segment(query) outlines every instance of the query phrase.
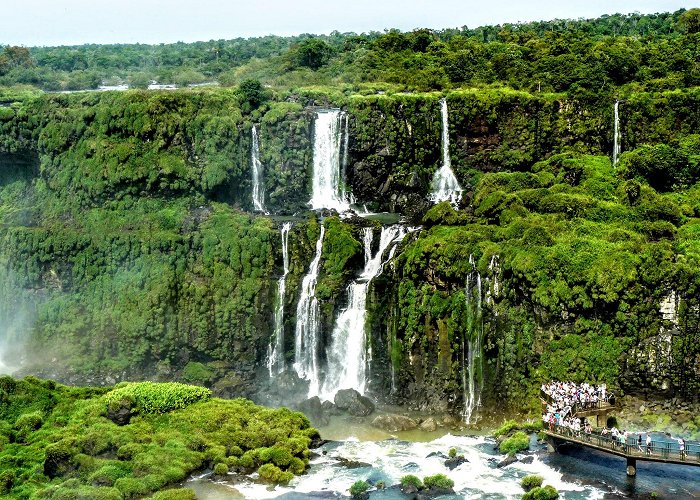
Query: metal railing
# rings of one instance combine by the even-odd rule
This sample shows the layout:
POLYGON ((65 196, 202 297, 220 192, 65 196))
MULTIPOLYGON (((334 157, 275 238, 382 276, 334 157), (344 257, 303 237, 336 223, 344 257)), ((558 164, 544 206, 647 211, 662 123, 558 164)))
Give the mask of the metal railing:
POLYGON ((648 446, 644 440, 640 446, 637 440, 629 437, 624 442, 611 436, 601 434, 597 432, 587 433, 583 431, 575 431, 565 426, 545 424, 545 428, 552 433, 561 435, 565 439, 583 444, 587 444, 610 450, 630 457, 641 458, 650 458, 681 461, 693 464, 700 463, 700 443, 685 443, 685 449, 682 453, 676 441, 664 441, 652 440, 648 446))

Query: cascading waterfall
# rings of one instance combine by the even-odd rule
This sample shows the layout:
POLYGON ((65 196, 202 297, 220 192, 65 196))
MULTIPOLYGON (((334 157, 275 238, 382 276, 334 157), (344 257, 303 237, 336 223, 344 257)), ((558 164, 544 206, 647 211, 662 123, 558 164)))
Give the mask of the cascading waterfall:
POLYGON ((344 186, 344 179, 341 178, 343 157, 347 155, 347 124, 346 115, 338 109, 317 111, 314 126, 313 179, 312 186, 312 197, 309 203, 313 209, 334 209, 339 212, 343 212, 349 209, 350 205, 344 186))
POLYGON ((613 167, 618 163, 619 156, 621 152, 621 134, 619 124, 619 101, 616 101, 614 105, 614 134, 613 157, 613 167))
POLYGON ((393 251, 406 234, 404 226, 396 225, 382 228, 379 245, 376 253, 372 254, 371 250, 373 235, 372 229, 365 228, 363 236, 365 251, 365 267, 360 277, 348 286, 348 306, 339 314, 333 331, 331 344, 327 352, 328 364, 326 377, 320 395, 322 399, 332 400, 337 390, 352 388, 363 394, 366 389, 368 353, 365 327, 367 294, 370 282, 382 273, 385 262, 393 256, 393 251), (387 260, 382 258, 391 246, 387 260))
POLYGON ((481 305, 482 289, 481 276, 476 268, 473 255, 470 255, 469 261, 473 269, 467 277, 466 291, 467 327, 462 339, 462 380, 464 405, 463 416, 466 424, 471 424, 474 412, 481 403, 481 391, 483 387, 483 374, 481 345, 482 341, 482 311, 481 305))
POLYGON ((440 99, 442 123, 442 153, 443 159, 441 168, 436 172, 432 181, 432 191, 430 198, 434 203, 438 203, 449 200, 452 205, 457 206, 461 198, 463 189, 459 184, 451 168, 451 161, 449 149, 450 144, 449 139, 449 123, 447 103, 445 98, 440 99))
POLYGON ((289 272, 288 237, 292 226, 292 222, 287 222, 282 225, 281 232, 282 253, 283 261, 283 273, 278 282, 277 303, 274 315, 274 347, 271 340, 268 349, 268 370, 271 378, 282 373, 285 369, 284 352, 284 306, 286 287, 286 279, 289 272))
POLYGON ((262 179, 263 173, 263 167, 260 159, 259 142, 257 128, 254 124, 251 130, 252 140, 251 154, 252 174, 252 197, 253 207, 255 211, 267 213, 264 203, 265 193, 262 179))
POLYGON ((318 357, 320 330, 320 308, 315 294, 320 264, 325 227, 321 225, 319 238, 316 244, 316 253, 310 265, 308 273, 304 277, 301 284, 301 293, 297 307, 297 318, 295 334, 295 356, 294 369, 300 377, 310 382, 309 393, 310 397, 317 394, 320 386, 319 373, 319 361, 318 357))

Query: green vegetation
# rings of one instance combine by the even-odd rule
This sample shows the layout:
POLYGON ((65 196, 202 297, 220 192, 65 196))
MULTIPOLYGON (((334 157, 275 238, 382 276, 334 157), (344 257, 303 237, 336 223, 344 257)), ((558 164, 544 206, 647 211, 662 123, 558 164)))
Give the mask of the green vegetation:
POLYGON ((418 489, 423 488, 423 483, 417 476, 413 475, 406 475, 401 478, 400 483, 401 487, 412 487, 418 489))
POLYGON ((530 439, 528 435, 521 431, 519 431, 502 441, 499 447, 499 452, 510 455, 514 455, 518 452, 527 450, 529 447, 530 439))
MULTIPOLYGON (((71 388, 31 377, 20 380, 2 377, 4 403, 0 409, 0 484, 4 494, 16 499, 43 496, 62 498, 132 498, 147 495, 184 480, 193 471, 212 466, 216 475, 225 475, 229 469, 227 461, 245 469, 232 454, 244 453, 263 478, 276 482, 285 482, 304 471, 308 462, 308 446, 317 433, 302 414, 283 409, 274 410, 263 408, 243 399, 229 400, 211 399, 206 389, 178 384, 130 383, 114 388, 71 388), (106 408, 122 398, 132 399, 137 403, 130 423, 119 425, 105 416, 106 408)), ((155 498, 188 499, 194 497, 189 490, 165 490, 155 498)))
POLYGON ((444 489, 446 490, 454 488, 454 481, 449 478, 443 474, 437 474, 432 476, 426 476, 423 481, 423 484, 426 489, 444 489))
POLYGON ((550 485, 547 485, 543 487, 536 487, 527 492, 522 498, 522 500, 554 500, 560 497, 556 489, 550 485))
POLYGON ((616 15, 586 20, 565 20, 441 30, 419 29, 406 33, 395 30, 362 34, 334 32, 327 36, 268 37, 156 45, 89 45, 69 47, 4 47, 0 55, 0 85, 25 84, 51 90, 95 88, 100 84, 128 83, 137 88, 145 88, 151 80, 183 86, 217 81, 226 86, 254 80, 270 85, 287 88, 303 85, 341 85, 371 89, 376 82, 409 90, 439 90, 463 85, 478 86, 505 84, 514 88, 550 92, 571 91, 583 95, 621 85, 636 85, 658 90, 699 84, 695 70, 698 9, 682 10, 673 13, 616 15))
MULTIPOLYGON (((699 357, 700 164, 697 9, 670 14, 609 16, 598 19, 451 30, 309 36, 167 45, 2 49, 0 84, 22 84, 0 88, 0 313, 24 341, 15 348, 39 366, 62 366, 72 380, 180 380, 208 387, 215 396, 250 394, 266 355, 281 263, 278 219, 249 215, 251 126, 258 126, 267 207, 275 214, 298 214, 290 238, 291 263, 284 305, 291 312, 320 231, 317 217, 306 212, 311 179, 314 106, 339 107, 347 112, 349 132, 346 184, 358 202, 375 211, 398 211, 424 230, 407 238, 368 294, 367 341, 376 359, 394 368, 397 403, 411 400, 428 409, 461 399, 464 346, 482 341, 473 374, 483 387, 482 404, 523 413, 538 413, 537 386, 552 379, 606 383, 617 394, 648 389, 692 400, 700 386, 687 370, 699 357), (138 83, 219 79, 224 88, 62 94, 44 94, 35 88, 62 88, 113 76, 138 83), (432 177, 442 160, 440 98, 448 104, 452 168, 466 192, 460 206, 427 203, 432 177), (619 101, 623 151, 616 166, 611 164, 613 102, 619 101), (659 303, 673 291, 678 301, 678 327, 659 315, 659 303), (471 255, 482 280, 483 302, 474 301, 475 275, 471 255), (663 347, 670 354, 659 364, 654 355, 663 347), (658 333, 676 327, 668 344, 658 333)), ((362 266, 361 222, 323 213, 326 233, 317 291, 324 333, 345 304, 347 284, 362 266)), ((125 396, 113 403, 113 418, 128 421, 137 402, 125 396)), ((258 470, 257 456, 242 453, 226 465, 258 470)), ((373 371, 372 391, 388 383, 388 369, 373 371)), ((29 434, 35 422, 29 416, 19 431, 29 434)), ((294 315, 286 314, 285 332, 294 329, 294 315)), ((6 359, 18 358, 9 346, 6 359)), ((290 342, 283 353, 291 361, 290 342)))
POLYGON ((529 475, 524 477, 521 481, 521 485, 526 492, 538 487, 541 487, 543 482, 543 477, 538 475, 529 475))
POLYGON ((366 494, 370 487, 369 483, 363 480, 359 480, 353 483, 349 489, 350 496, 353 498, 363 498, 366 494))

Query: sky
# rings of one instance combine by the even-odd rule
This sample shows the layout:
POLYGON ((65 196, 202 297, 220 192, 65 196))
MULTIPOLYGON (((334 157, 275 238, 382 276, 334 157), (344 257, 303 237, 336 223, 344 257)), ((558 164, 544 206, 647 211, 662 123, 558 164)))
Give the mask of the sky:
POLYGON ((0 45, 46 46, 91 43, 160 43, 201 41, 270 35, 327 34, 333 31, 361 33, 396 28, 406 31, 418 28, 452 28, 466 26, 473 28, 482 25, 568 18, 589 18, 606 14, 638 12, 643 13, 665 12, 695 7, 688 2, 664 0, 587 0, 583 1, 547 0, 344 0, 245 0, 0 0, 0 45))

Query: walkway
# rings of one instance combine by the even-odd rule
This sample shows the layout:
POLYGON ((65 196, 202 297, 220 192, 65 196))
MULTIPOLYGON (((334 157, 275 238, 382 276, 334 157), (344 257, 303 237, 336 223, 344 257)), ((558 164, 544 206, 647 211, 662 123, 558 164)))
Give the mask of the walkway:
POLYGON ((573 433, 570 429, 562 426, 554 426, 553 431, 546 427, 544 432, 553 443, 555 449, 561 443, 572 443, 618 456, 627 459, 627 474, 633 477, 636 473, 636 461, 656 462, 683 465, 700 466, 700 443, 686 443, 685 452, 681 454, 678 443, 674 441, 662 441, 658 440, 652 441, 648 453, 645 442, 639 449, 636 440, 632 442, 633 438, 628 438, 627 442, 623 444, 609 436, 604 436, 600 434, 573 433))

